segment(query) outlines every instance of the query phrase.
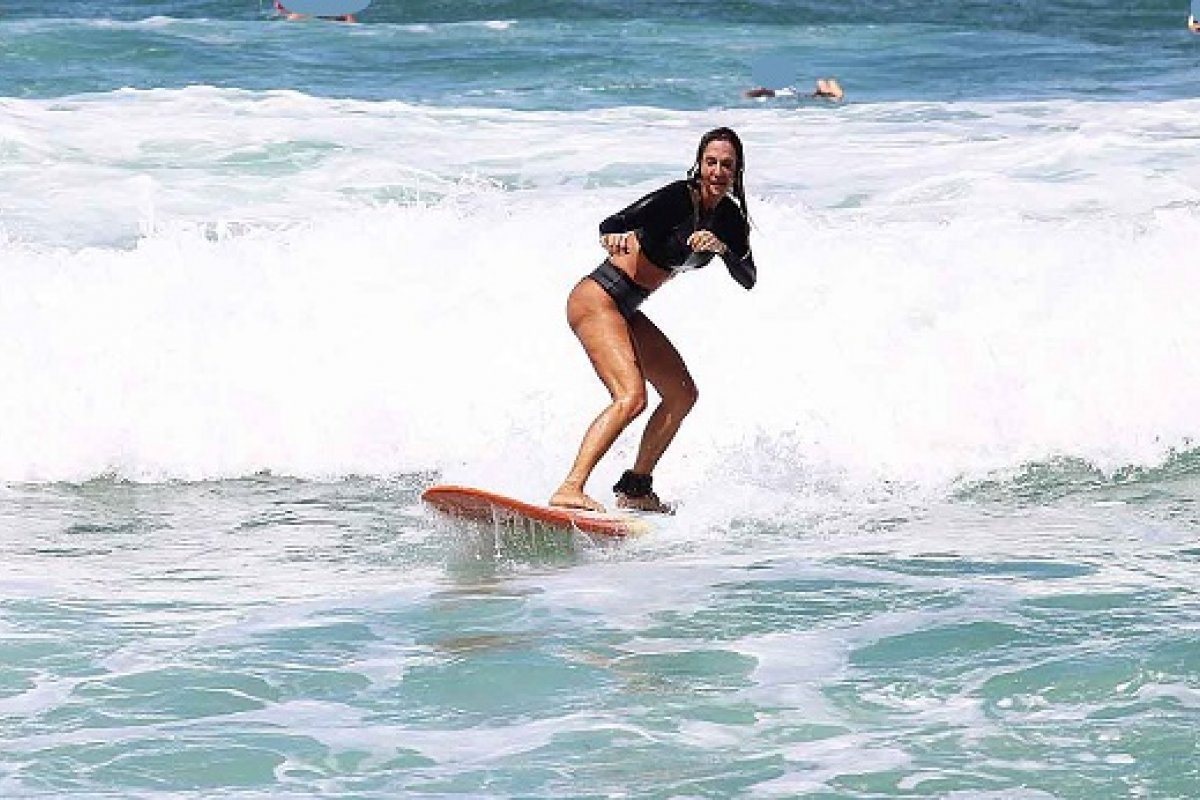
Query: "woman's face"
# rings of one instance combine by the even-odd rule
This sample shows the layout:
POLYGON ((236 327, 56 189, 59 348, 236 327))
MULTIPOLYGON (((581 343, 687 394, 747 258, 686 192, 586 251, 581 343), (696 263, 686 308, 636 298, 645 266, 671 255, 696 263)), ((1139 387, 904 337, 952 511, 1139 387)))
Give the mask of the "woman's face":
POLYGON ((736 150, 731 142, 724 140, 714 140, 705 147, 700 157, 700 179, 702 194, 711 199, 719 199, 732 188, 737 167, 736 150))

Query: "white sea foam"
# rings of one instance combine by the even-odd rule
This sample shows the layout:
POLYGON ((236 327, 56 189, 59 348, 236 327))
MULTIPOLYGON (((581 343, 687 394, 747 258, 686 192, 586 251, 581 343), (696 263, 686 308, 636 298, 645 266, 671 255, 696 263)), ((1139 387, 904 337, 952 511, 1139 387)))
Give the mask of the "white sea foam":
MULTIPOLYGON (((842 108, 689 113, 627 108, 582 114, 443 109, 198 88, 2 104, 0 150, 8 155, 0 195, 0 419, 0 480, 59 480, 114 473, 137 479, 222 477, 264 470, 308 476, 440 469, 447 479, 482 479, 535 496, 552 486, 605 397, 562 317, 566 292, 602 255, 595 242, 597 220, 685 169, 698 133, 715 123, 732 123, 746 138, 760 287, 745 294, 717 266, 674 282, 645 307, 681 348, 701 388, 702 400, 660 472, 678 487, 701 486, 713 477, 765 487, 893 481, 929 486, 1063 453, 1107 467, 1154 463, 1196 437, 1200 385, 1191 302, 1200 285, 1189 254, 1200 230, 1200 160, 1188 135, 1198 103, 849 106, 842 108)), ((613 476, 627 458, 613 458, 597 478, 613 476)), ((630 434, 617 447, 626 456, 637 443, 630 434)))

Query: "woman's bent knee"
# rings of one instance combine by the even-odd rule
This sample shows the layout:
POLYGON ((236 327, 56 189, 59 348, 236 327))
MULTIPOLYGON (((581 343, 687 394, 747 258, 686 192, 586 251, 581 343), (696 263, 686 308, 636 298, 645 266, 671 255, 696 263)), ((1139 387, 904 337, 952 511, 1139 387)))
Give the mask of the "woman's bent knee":
POLYGON ((698 402, 699 396, 697 387, 691 382, 687 381, 663 398, 663 402, 674 413, 681 417, 687 415, 698 402))
POLYGON ((689 382, 684 394, 685 410, 689 411, 696 405, 699 399, 699 394, 698 387, 694 384, 689 382))
POLYGON ((613 406, 624 423, 627 424, 644 412, 648 403, 644 388, 640 391, 631 391, 618 394, 613 399, 613 406))

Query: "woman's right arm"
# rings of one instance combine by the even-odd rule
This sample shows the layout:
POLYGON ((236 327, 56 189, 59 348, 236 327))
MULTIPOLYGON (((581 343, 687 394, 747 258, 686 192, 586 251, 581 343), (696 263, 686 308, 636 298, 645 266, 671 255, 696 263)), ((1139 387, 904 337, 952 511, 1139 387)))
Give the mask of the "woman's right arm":
POLYGON ((663 227, 663 220, 669 220, 678 215, 683 208, 684 213, 690 212, 691 199, 686 181, 681 180, 667 185, 641 198, 626 208, 608 217, 601 222, 599 228, 601 235, 631 232, 638 233, 647 227, 653 225, 663 227))

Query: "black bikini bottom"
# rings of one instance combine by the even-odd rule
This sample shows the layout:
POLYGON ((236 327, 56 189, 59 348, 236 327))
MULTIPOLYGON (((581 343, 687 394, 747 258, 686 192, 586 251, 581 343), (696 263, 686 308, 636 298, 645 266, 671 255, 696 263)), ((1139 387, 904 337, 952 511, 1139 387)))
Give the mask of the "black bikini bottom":
POLYGON ((620 313, 628 320, 636 313, 638 308, 649 296, 650 292, 636 283, 608 259, 607 259, 588 276, 602 287, 613 299, 620 313))

